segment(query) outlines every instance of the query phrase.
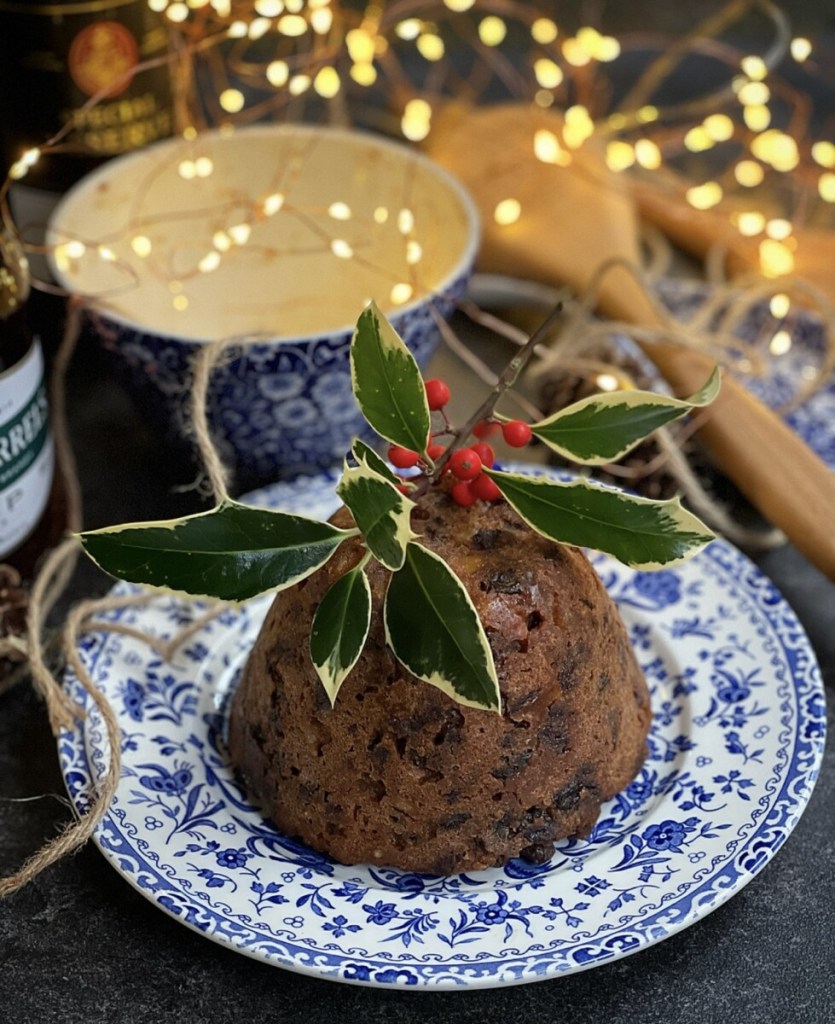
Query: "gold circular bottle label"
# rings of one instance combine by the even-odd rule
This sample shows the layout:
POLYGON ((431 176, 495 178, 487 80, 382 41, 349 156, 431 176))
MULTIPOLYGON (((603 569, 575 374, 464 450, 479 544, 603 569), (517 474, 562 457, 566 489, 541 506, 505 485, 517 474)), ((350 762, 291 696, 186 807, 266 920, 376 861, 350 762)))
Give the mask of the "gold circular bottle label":
POLYGON ((80 90, 89 96, 99 94, 109 98, 117 96, 129 86, 131 79, 128 72, 139 63, 139 53, 136 40, 132 34, 123 24, 113 21, 102 21, 88 25, 73 39, 68 56, 68 68, 73 81, 80 90))

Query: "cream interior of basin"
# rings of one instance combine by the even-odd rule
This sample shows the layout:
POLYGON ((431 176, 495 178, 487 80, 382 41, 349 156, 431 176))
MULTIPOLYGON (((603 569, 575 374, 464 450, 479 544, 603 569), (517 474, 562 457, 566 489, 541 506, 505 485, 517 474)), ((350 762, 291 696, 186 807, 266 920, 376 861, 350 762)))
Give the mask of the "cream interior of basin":
POLYGON ((262 332, 279 339, 327 333, 352 325, 371 297, 388 315, 441 288, 468 266, 477 245, 477 214, 462 188, 446 173, 408 147, 362 133, 314 127, 269 125, 202 135, 191 141, 172 140, 109 162, 74 187, 54 212, 49 233, 53 271, 64 288, 88 297, 114 317, 155 333, 205 340, 262 332))

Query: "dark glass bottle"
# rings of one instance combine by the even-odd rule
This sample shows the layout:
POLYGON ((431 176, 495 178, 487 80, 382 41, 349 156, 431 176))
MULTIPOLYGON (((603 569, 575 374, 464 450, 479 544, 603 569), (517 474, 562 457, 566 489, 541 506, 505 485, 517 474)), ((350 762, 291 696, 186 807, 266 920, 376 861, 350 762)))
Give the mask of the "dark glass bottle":
POLYGON ((50 428, 43 356, 39 340, 32 335, 28 322, 29 270, 25 254, 16 239, 0 230, 0 562, 13 566, 24 579, 32 577, 41 554, 57 543, 66 525, 66 503, 60 474, 56 471, 54 443, 50 428))
POLYGON ((173 133, 171 71, 166 62, 131 76, 130 70, 143 62, 162 57, 168 52, 168 33, 163 16, 151 10, 145 0, 0 0, 0 160, 6 171, 27 151, 38 148, 70 121, 74 127, 63 143, 70 151, 43 156, 11 190, 16 220, 28 238, 37 236, 27 227, 44 224, 54 200, 78 179, 109 157, 133 150, 173 133), (100 96, 87 110, 84 105, 95 96, 100 96))

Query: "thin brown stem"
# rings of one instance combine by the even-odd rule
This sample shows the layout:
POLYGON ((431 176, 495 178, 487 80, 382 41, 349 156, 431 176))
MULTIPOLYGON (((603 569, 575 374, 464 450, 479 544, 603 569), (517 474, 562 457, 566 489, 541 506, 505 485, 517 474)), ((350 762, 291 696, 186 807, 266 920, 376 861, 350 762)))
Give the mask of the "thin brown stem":
POLYGON ((563 304, 559 302, 516 354, 499 377, 495 386, 468 421, 457 431, 452 441, 438 461, 431 476, 432 481, 437 479, 454 452, 463 446, 476 424, 481 420, 489 418, 503 393, 514 385, 519 375, 542 340, 548 334, 562 314, 563 304))

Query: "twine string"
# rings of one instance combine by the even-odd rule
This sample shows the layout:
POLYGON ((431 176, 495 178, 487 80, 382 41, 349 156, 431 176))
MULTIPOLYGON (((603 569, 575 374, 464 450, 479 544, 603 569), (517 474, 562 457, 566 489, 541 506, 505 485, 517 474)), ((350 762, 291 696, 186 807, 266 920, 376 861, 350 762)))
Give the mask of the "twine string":
MULTIPOLYGON (((0 880, 0 899, 19 890, 56 862, 81 848, 93 834, 106 813, 117 790, 121 769, 121 731, 115 712, 87 670, 79 650, 79 638, 88 633, 121 635, 147 644, 163 658, 171 661, 182 644, 229 607, 221 601, 213 604, 170 639, 160 639, 119 620, 104 620, 102 616, 151 603, 158 595, 147 590, 82 601, 69 611, 60 639, 62 652, 78 684, 94 703, 105 729, 109 751, 107 763, 94 783, 91 803, 25 862, 18 871, 0 880)), ((660 337, 721 355, 728 362, 727 350, 740 351, 740 340, 732 336, 733 326, 773 287, 747 282, 741 293, 725 287, 686 325, 675 319, 657 300, 637 267, 626 264, 662 317, 663 332, 622 324, 596 323, 591 315, 600 281, 623 260, 603 264, 589 288, 571 305, 560 332, 560 346, 538 345, 539 375, 559 369, 609 367, 608 363, 595 355, 602 342, 618 331, 650 341, 660 337), (717 316, 722 322, 721 329, 706 329, 717 316)), ((79 539, 71 534, 46 557, 32 587, 25 641, 8 639, 0 650, 27 658, 33 685, 43 697, 52 731, 73 730, 86 714, 48 667, 49 640, 46 636, 46 621, 70 579, 80 551, 79 539)), ((195 361, 189 424, 216 502, 226 498, 229 473, 212 438, 208 424, 207 407, 211 376, 233 347, 264 339, 256 334, 223 339, 204 346, 195 361)), ((56 451, 67 486, 69 526, 73 532, 81 529, 81 492, 66 423, 66 374, 80 331, 83 303, 70 300, 64 337, 54 364, 52 396, 56 451)), ((731 538, 743 544, 779 543, 783 538, 776 531, 756 537, 737 526, 700 485, 671 434, 666 429, 657 433, 662 455, 698 513, 708 518, 731 538)), ((835 363, 831 338, 835 330, 835 312, 820 293, 806 282, 792 281, 793 290, 819 309, 825 325, 827 347, 820 372, 821 378, 835 363)), ((522 342, 518 330, 469 304, 466 310, 516 343, 522 342)), ((477 357, 467 362, 482 377, 491 370, 476 367, 477 357)), ((750 345, 752 362, 757 354, 750 345)))

